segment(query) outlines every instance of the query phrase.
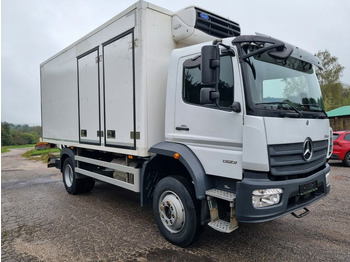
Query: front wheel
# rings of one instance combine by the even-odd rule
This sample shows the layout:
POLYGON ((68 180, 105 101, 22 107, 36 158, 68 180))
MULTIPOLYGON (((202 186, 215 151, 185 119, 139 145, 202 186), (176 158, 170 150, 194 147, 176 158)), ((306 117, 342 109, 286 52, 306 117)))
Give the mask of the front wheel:
POLYGON ((172 243, 181 247, 187 246, 194 240, 198 226, 198 218, 196 208, 196 201, 192 184, 182 177, 164 177, 156 186, 153 197, 153 213, 159 229, 167 240, 172 243))

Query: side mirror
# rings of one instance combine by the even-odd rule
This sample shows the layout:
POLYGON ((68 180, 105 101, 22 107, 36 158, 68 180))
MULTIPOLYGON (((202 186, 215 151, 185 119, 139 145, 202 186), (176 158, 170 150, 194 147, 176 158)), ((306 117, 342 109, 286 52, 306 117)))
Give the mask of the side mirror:
POLYGON ((219 79, 220 69, 220 58, 219 47, 212 45, 208 45, 210 46, 203 46, 201 52, 202 61, 201 62, 201 69, 202 85, 205 86, 215 86, 217 83, 219 79))
POLYGON ((232 106, 232 110, 237 113, 240 113, 241 111, 241 106, 239 102, 233 102, 232 106))

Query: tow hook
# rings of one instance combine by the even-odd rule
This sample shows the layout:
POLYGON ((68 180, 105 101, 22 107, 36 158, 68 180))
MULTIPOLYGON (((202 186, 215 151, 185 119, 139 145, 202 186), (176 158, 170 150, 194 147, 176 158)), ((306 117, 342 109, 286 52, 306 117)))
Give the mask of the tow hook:
POLYGON ((291 213, 294 217, 299 218, 301 218, 309 214, 310 210, 305 207, 302 209, 305 211, 301 212, 303 213, 297 214, 294 212, 291 213))

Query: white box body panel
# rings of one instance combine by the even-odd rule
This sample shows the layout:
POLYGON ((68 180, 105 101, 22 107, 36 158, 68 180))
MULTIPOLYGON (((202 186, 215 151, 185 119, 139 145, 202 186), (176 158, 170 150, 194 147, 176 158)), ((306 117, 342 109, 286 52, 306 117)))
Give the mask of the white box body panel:
POLYGON ((171 22, 173 13, 145 2, 140 1, 112 19, 91 33, 76 42, 48 60, 41 64, 41 88, 43 140, 47 142, 69 146, 101 150, 111 152, 141 156, 149 156, 148 149, 156 143, 164 140, 165 99, 167 75, 171 51, 177 46, 172 37, 171 22))
POLYGON ((66 141, 72 143, 78 143, 79 140, 78 102, 77 73, 77 64, 76 60, 71 58, 76 56, 76 50, 74 48, 68 50, 53 60, 47 62, 41 66, 41 95, 43 140, 62 141, 66 141))

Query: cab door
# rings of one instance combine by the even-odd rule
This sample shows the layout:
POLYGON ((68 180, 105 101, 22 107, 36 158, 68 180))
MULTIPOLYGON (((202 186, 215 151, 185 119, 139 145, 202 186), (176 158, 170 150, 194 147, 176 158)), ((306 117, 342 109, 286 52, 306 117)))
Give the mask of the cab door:
POLYGON ((220 96, 219 107, 213 103, 205 104, 201 104, 201 90, 206 87, 201 85, 201 75, 200 66, 192 66, 196 56, 184 57, 179 60, 178 69, 177 86, 175 102, 175 121, 173 141, 187 145, 194 152, 201 162, 207 174, 238 179, 242 179, 242 144, 243 112, 234 112, 231 106, 234 101, 243 105, 242 100, 241 84, 238 72, 238 62, 235 57, 228 55, 220 56, 220 77, 219 88, 220 96))

